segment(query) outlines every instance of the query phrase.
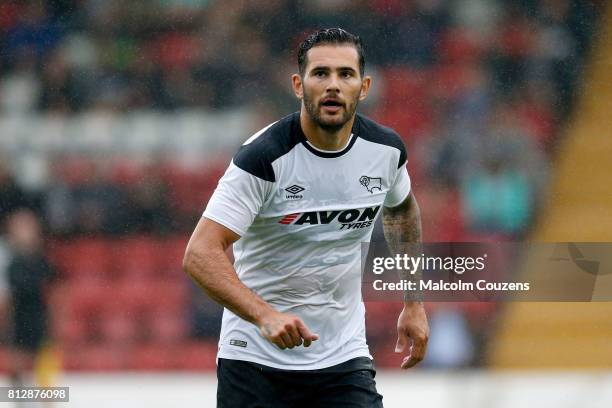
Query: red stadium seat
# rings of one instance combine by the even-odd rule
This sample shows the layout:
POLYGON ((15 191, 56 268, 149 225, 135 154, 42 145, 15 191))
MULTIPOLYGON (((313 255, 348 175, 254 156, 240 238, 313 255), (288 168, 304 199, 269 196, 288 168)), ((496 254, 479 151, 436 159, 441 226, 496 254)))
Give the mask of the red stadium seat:
POLYGON ((54 161, 52 171, 57 179, 62 181, 73 187, 83 185, 89 182, 90 176, 95 173, 96 163, 90 159, 75 155, 71 155, 69 158, 59 161, 54 161))
POLYGON ((482 52, 482 45, 479 38, 475 37, 472 31, 468 29, 455 27, 446 31, 439 42, 437 51, 444 65, 450 65, 468 61, 478 61, 482 52))
POLYGON ((151 279, 160 273, 162 268, 160 259, 163 255, 161 242, 153 237, 145 236, 136 236, 116 241, 113 246, 113 260, 115 267, 116 274, 119 279, 151 279))
POLYGON ((114 183, 125 186, 129 186, 139 182, 144 176, 144 169, 140 165, 133 161, 128 159, 124 159, 116 162, 112 170, 111 178, 114 183))
POLYGON ((421 135, 426 133, 430 126, 431 114, 429 91, 431 79, 431 73, 426 70, 417 70, 404 67, 391 67, 383 70, 384 86, 384 98, 387 102, 374 114, 375 118, 383 124, 393 128, 408 141, 412 142, 421 135))
POLYGON ((66 295, 68 300, 65 311, 57 313, 54 317, 54 326, 64 338, 64 339, 70 343, 74 342, 78 343, 99 341, 103 337, 101 330, 100 321, 105 313, 117 306, 117 300, 115 295, 113 286, 107 283, 99 282, 92 282, 76 281, 67 285, 66 295))
POLYGON ((465 236, 465 223, 459 195, 456 190, 433 184, 422 187, 418 197, 420 207, 422 208, 421 213, 423 223, 424 239, 425 242, 446 242, 461 241, 465 236))
POLYGON ((80 347, 62 348, 63 367, 67 370, 92 371, 116 371, 126 369, 128 358, 131 354, 130 348, 123 346, 112 346, 108 344, 92 345, 80 347))
POLYGON ((187 284, 185 280, 157 280, 153 281, 125 281, 117 284, 114 291, 115 305, 120 310, 133 316, 141 316, 158 313, 179 313, 186 310, 188 298, 187 284))
POLYGON ((162 344, 151 343, 149 344, 142 344, 135 347, 132 354, 128 360, 129 364, 128 368, 130 369, 150 371, 153 370, 175 370, 180 368, 180 360, 179 356, 182 350, 182 345, 180 344, 173 346, 162 345, 162 344))
POLYGON ((431 91, 434 97, 443 100, 450 101, 455 99, 462 94, 468 84, 469 74, 469 70, 473 68, 473 65, 461 65, 442 65, 436 69, 432 78, 432 82, 430 85, 431 91))
POLYGON ((399 66, 384 69, 383 73, 384 89, 384 99, 390 104, 399 103, 403 106, 407 104, 417 106, 424 103, 427 97, 427 90, 429 85, 430 75, 428 71, 411 69, 406 67, 399 66))
POLYGON ((101 282, 86 282, 78 281, 70 284, 71 293, 70 310, 71 315, 80 318, 87 318, 91 316, 101 314, 104 309, 114 302, 113 293, 113 288, 110 284, 101 282))
POLYGON ((3 347, 0 347, 0 373, 6 373, 9 369, 9 356, 7 348, 3 347))
POLYGON ((178 32, 170 31, 170 32, 159 35, 157 39, 151 43, 150 52, 155 59, 157 64, 169 70, 178 69, 185 69, 191 66, 195 57, 198 55, 198 43, 194 37, 178 32))
POLYGON ((205 207, 216 186, 219 179, 224 173, 227 163, 225 162, 212 162, 198 169, 187 169, 176 166, 167 166, 163 172, 165 180, 170 189, 171 201, 175 204, 175 209, 184 214, 201 214, 205 207))
POLYGON ((84 343, 86 336, 85 327, 81 319, 75 317, 73 313, 73 304, 72 289, 70 283, 66 283, 59 285, 55 285, 50 292, 48 298, 48 304, 51 315, 49 319, 50 336, 68 347, 77 344, 84 343))
POLYGON ((160 343, 175 344, 184 340, 188 337, 189 328, 186 311, 178 313, 173 313, 169 312, 163 313, 156 313, 149 316, 148 322, 149 332, 151 336, 151 340, 160 343))
POLYGON ((396 303, 390 302, 366 302, 366 323, 368 339, 373 343, 378 343, 387 339, 396 336, 395 321, 401 310, 401 306, 396 303))
POLYGON ((80 239, 53 243, 49 249, 51 262, 58 268, 61 275, 67 279, 101 280, 107 277, 112 269, 112 247, 107 239, 99 238, 82 238, 80 239))
POLYGON ((70 348, 85 343, 87 336, 86 326, 83 320, 71 318, 68 316, 59 316, 54 319, 54 322, 51 328, 52 337, 61 343, 65 347, 70 348))
POLYGON ((187 237, 182 236, 180 237, 172 237, 162 240, 162 254, 159 259, 161 269, 163 274, 169 277, 183 277, 185 274, 182 269, 182 263, 187 244, 187 237))
POLYGON ((189 342, 181 346, 181 352, 179 356, 179 364, 181 369, 188 370, 214 370, 216 367, 216 356, 218 347, 217 342, 189 342))
POLYGON ((428 134, 431 127, 431 112, 424 106, 414 106, 391 103, 375 113, 375 118, 384 125, 394 128, 404 139, 409 147, 413 146, 421 136, 428 134))
POLYGON ((384 344, 380 344, 375 347, 371 347, 371 353, 374 358, 377 368, 386 368, 399 369, 401 363, 404 357, 408 354, 408 349, 401 353, 395 353, 394 350, 397 337, 391 337, 389 342, 384 344))
POLYGON ((100 320, 100 331, 104 342, 112 344, 131 344, 137 340, 139 322, 127 314, 126 313, 114 314, 109 313, 104 315, 100 320))

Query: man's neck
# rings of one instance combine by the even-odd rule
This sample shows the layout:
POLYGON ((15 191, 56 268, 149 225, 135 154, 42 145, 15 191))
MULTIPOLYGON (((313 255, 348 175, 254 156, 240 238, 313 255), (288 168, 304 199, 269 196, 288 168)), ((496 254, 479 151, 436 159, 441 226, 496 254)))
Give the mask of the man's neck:
POLYGON ((337 151, 343 149, 348 142, 351 132, 353 124, 355 119, 355 115, 341 128, 338 131, 330 132, 323 129, 312 120, 303 107, 300 113, 300 124, 303 132, 307 140, 315 147, 321 150, 330 151, 337 151))

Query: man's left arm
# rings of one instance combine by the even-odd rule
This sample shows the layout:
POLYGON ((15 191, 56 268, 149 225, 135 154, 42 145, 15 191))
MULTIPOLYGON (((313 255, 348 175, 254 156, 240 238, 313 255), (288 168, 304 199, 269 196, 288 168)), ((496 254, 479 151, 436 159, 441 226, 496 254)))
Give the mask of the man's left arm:
MULTIPOLYGON (((405 253, 407 247, 421 243, 421 228, 420 211, 416 199, 411 191, 406 199, 398 205, 393 207, 383 207, 383 227, 386 242, 392 255, 405 253)), ((399 316, 397 325, 398 337, 395 352, 402 353, 411 340, 409 354, 402 360, 401 369, 407 369, 419 363, 425 357, 429 333, 429 327, 423 303, 405 298, 403 309, 399 316)), ((411 254, 417 257, 421 254, 411 254)))

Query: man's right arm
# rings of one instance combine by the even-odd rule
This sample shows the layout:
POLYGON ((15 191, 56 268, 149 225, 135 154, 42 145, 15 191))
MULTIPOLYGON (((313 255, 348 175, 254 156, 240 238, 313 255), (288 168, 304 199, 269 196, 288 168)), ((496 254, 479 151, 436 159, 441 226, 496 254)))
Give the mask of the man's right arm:
POLYGON ((311 342, 318 339, 317 335, 310 332, 302 320, 295 315, 279 312, 241 282, 226 254, 226 249, 241 237, 221 224, 202 216, 189 241, 183 261, 183 268, 210 297, 243 319, 256 325, 264 337, 282 349, 298 346, 303 343, 305 347, 310 346, 311 342))

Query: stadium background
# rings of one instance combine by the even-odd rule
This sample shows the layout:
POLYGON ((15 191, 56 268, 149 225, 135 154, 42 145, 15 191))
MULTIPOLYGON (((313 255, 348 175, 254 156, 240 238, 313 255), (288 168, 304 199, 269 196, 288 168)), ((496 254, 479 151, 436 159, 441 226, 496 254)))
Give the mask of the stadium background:
MULTIPOLYGON (((201 293, 180 270, 185 242, 235 150, 251 133, 300 107, 291 92, 289 77, 296 69, 294 50, 305 34, 319 27, 341 26, 364 38, 367 72, 374 77, 373 92, 360 111, 399 131, 408 147, 409 170, 422 211, 425 241, 538 240, 606 241, 610 236, 612 200, 610 186, 610 116, 612 43, 610 7, 603 1, 535 0, 397 0, 321 1, 109 0, 7 1, 0 2, 0 224, 21 208, 32 209, 43 225, 46 255, 58 274, 44 295, 49 303, 49 340, 36 364, 40 381, 72 386, 73 406, 137 405, 153 406, 210 404, 214 395, 214 361, 221 309, 201 293)), ((427 305, 432 331, 427 359, 411 373, 399 373, 400 357, 393 353, 396 315, 401 305, 390 303, 367 304, 368 341, 373 352, 387 407, 411 399, 425 407, 456 405, 477 406, 609 406, 612 356, 612 309, 606 304, 549 304, 439 303, 427 305)), ((10 284, 2 278, 0 372, 9 369, 10 284)), ((4 227, 0 271, 10 262, 12 250, 4 227)))

